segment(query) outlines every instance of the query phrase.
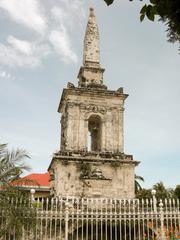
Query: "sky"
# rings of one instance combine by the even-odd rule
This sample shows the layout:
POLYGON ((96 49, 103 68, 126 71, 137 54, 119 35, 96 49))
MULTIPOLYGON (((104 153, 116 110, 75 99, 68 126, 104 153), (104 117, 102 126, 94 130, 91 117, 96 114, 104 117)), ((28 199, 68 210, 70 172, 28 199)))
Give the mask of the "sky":
POLYGON ((104 81, 109 89, 116 90, 120 87, 124 87, 124 92, 129 94, 125 104, 125 153, 133 155, 135 160, 142 161, 136 169, 136 174, 143 176, 145 180, 144 187, 149 187, 162 180, 167 187, 173 187, 180 183, 180 98, 180 56, 178 52, 178 45, 167 42, 166 27, 156 19, 155 23, 145 20, 142 24, 139 20, 139 12, 144 2, 140 1, 117 0, 108 8, 102 0, 0 0, 0 143, 8 143, 8 149, 25 148, 31 157, 27 162, 32 167, 31 171, 37 173, 46 172, 54 152, 60 148, 60 115, 57 110, 63 88, 70 82, 77 84, 77 75, 82 62, 83 40, 89 12, 89 7, 94 7, 100 32, 101 66, 105 68, 104 81))

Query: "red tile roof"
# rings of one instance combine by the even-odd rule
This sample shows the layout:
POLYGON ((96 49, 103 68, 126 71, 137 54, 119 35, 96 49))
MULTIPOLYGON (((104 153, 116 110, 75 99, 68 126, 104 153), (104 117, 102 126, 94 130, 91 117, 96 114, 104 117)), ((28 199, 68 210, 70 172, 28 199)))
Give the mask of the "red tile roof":
POLYGON ((32 186, 45 187, 49 187, 49 182, 50 176, 48 172, 47 173, 39 174, 33 173, 21 178, 20 179, 13 182, 13 185, 20 186, 24 185, 27 186, 32 186))

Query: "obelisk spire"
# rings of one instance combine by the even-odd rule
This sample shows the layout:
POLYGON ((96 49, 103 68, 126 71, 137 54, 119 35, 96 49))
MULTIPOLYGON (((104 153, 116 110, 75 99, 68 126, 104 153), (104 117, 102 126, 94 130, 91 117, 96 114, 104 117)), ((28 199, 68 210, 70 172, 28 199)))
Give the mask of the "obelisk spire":
POLYGON ((100 63, 100 57, 99 38, 99 31, 94 12, 94 8, 90 8, 90 12, 85 34, 84 43, 83 61, 83 65, 86 66, 86 65, 89 66, 91 65, 95 67, 95 66, 99 67, 100 63))
POLYGON ((104 70, 100 66, 100 57, 99 36, 99 31, 94 12, 94 8, 90 8, 90 11, 87 25, 85 35, 84 41, 83 58, 83 65, 80 69, 78 76, 79 80, 79 87, 95 87, 104 88, 103 81, 103 74, 104 70))

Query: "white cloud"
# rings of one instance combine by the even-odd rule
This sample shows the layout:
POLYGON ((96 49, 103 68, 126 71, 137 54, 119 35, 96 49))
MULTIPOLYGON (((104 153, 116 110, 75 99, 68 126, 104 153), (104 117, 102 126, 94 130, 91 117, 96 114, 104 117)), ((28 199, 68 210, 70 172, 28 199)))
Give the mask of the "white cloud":
POLYGON ((13 67, 35 67, 41 65, 41 60, 49 54, 49 47, 46 45, 42 43, 33 42, 33 43, 23 40, 18 39, 12 36, 10 36, 6 39, 9 44, 0 44, 0 63, 4 65, 7 65, 13 67))
POLYGON ((77 63, 77 56, 73 49, 72 35, 75 31, 75 26, 80 25, 84 16, 83 1, 79 0, 57 0, 55 4, 51 4, 52 8, 48 8, 44 1, 34 0, 0 0, 0 8, 8 14, 9 18, 15 22, 17 27, 18 27, 17 23, 26 26, 26 28, 43 34, 39 35, 35 35, 34 41, 28 41, 29 37, 26 39, 20 39, 15 36, 10 35, 5 39, 7 39, 6 43, 0 43, 0 64, 7 65, 13 67, 37 67, 42 64, 44 58, 50 53, 55 55, 59 55, 61 60, 66 63, 77 63), (46 10, 46 17, 44 13, 46 10))
POLYGON ((60 31, 54 30, 50 33, 49 40, 57 53, 61 56, 62 60, 67 63, 71 62, 71 61, 75 63, 77 62, 77 58, 76 54, 72 51, 70 42, 69 37, 66 31, 66 30, 62 24, 61 27, 60 31))
POLYGON ((77 24, 80 25, 85 15, 84 13, 83 2, 82 0, 60 0, 58 1, 59 5, 58 4, 51 9, 51 15, 56 24, 56 29, 53 30, 50 34, 49 39, 55 50, 57 54, 59 54, 63 61, 67 63, 70 62, 74 62, 76 63, 78 59, 76 54, 73 50, 72 48, 72 44, 70 40, 71 39, 71 35, 70 33, 74 31, 77 24))
POLYGON ((15 78, 8 72, 4 70, 0 70, 0 80, 1 78, 4 79, 10 79, 14 80, 15 78))
POLYGON ((6 76, 6 72, 4 71, 0 73, 0 76, 3 78, 7 77, 6 76))
POLYGON ((7 38, 7 42, 11 44, 14 48, 22 53, 29 55, 31 55, 32 49, 32 44, 29 42, 24 40, 20 40, 12 36, 10 36, 7 38))
POLYGON ((34 0, 0 0, 0 8, 1 8, 7 12, 12 20, 16 21, 16 22, 25 26, 39 33, 44 33, 44 32, 46 29, 47 25, 45 16, 44 16, 42 7, 39 2, 40 1, 34 0))
POLYGON ((77 15, 80 19, 85 16, 84 9, 84 1, 82 0, 59 0, 59 1, 61 5, 64 4, 64 6, 66 9, 68 11, 75 14, 76 16, 77 18, 77 15))
POLYGON ((7 46, 3 44, 0 44, 0 63, 4 65, 7 65, 12 67, 16 67, 31 66, 31 67, 36 66, 40 64, 39 59, 33 58, 35 57, 29 56, 27 57, 26 55, 22 54, 19 52, 14 48, 10 46, 7 46))
POLYGON ((71 30, 73 30, 76 24, 81 25, 82 22, 85 16, 83 5, 83 2, 78 0, 68 1, 69 0, 63 1, 65 0, 60 0, 61 5, 59 6, 54 6, 51 10, 51 14, 54 19, 58 24, 62 24, 67 27, 71 30))
POLYGON ((53 18, 57 21, 61 22, 62 25, 62 21, 68 20, 67 19, 68 16, 67 12, 63 11, 63 9, 59 7, 55 6, 51 9, 51 14, 53 18))

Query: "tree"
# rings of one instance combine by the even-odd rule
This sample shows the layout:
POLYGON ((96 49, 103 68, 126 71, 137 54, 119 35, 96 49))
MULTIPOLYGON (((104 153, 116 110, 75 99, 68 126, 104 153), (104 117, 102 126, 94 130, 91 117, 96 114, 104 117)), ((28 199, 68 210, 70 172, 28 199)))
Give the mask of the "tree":
MULTIPOLYGON (((143 21, 145 17, 146 16, 149 20, 154 21, 156 15, 157 16, 158 16, 160 21, 162 21, 167 27, 167 32, 168 40, 171 42, 176 42, 180 43, 180 1, 178 0, 150 0, 150 3, 143 6, 140 12, 140 20, 143 21)), ((115 0, 103 0, 105 1, 107 5, 111 5, 114 1, 115 0)), ((129 0, 132 1, 134 0, 129 0)))
POLYGON ((136 193, 136 198, 141 199, 143 199, 150 198, 148 199, 152 198, 151 189, 147 189, 143 188, 136 193))
POLYGON ((165 187, 162 181, 159 181, 161 182, 155 184, 153 187, 154 190, 155 188, 156 192, 156 198, 160 199, 171 198, 174 196, 174 190, 170 188, 169 189, 165 187))
POLYGON ((7 150, 7 144, 0 144, 0 184, 2 185, 6 184, 7 185, 11 182, 19 178, 23 171, 26 170, 30 170, 30 167, 25 164, 24 161, 25 158, 30 158, 25 150, 18 149, 15 151, 16 150, 11 151, 11 152, 7 150))
POLYGON ((29 193, 17 188, 18 187, 13 187, 13 181, 18 179, 24 170, 29 170, 30 168, 24 163, 24 159, 29 157, 25 150, 18 149, 15 151, 11 151, 11 152, 7 150, 7 144, 0 144, 0 183, 1 187, 0 192, 0 215, 3 220, 4 221, 0 221, 0 239, 22 239, 23 230, 28 228, 30 232, 34 229, 36 221, 36 212, 32 205, 30 195, 29 193))
POLYGON ((0 225, 0 239, 14 239, 19 240, 23 238, 24 239, 28 239, 23 235, 24 229, 26 233, 27 234, 31 235, 36 226, 36 217, 37 213, 36 209, 31 200, 30 195, 27 191, 13 187, 10 186, 0 191, 0 214, 1 218, 0 225))
POLYGON ((180 185, 177 185, 174 191, 174 196, 180 200, 180 185))
POLYGON ((174 198, 178 198, 178 195, 180 198, 180 185, 177 185, 176 189, 177 189, 175 194, 175 190, 171 188, 166 188, 161 180, 160 182, 159 182, 154 185, 153 185, 152 189, 146 189, 144 188, 139 189, 136 193, 136 197, 140 199, 145 198, 152 198, 152 194, 151 192, 153 188, 155 191, 156 189, 156 193, 155 195, 157 199, 174 198))
POLYGON ((144 178, 141 176, 135 175, 135 194, 137 194, 141 189, 142 191, 142 188, 139 182, 139 181, 144 182, 144 178))

